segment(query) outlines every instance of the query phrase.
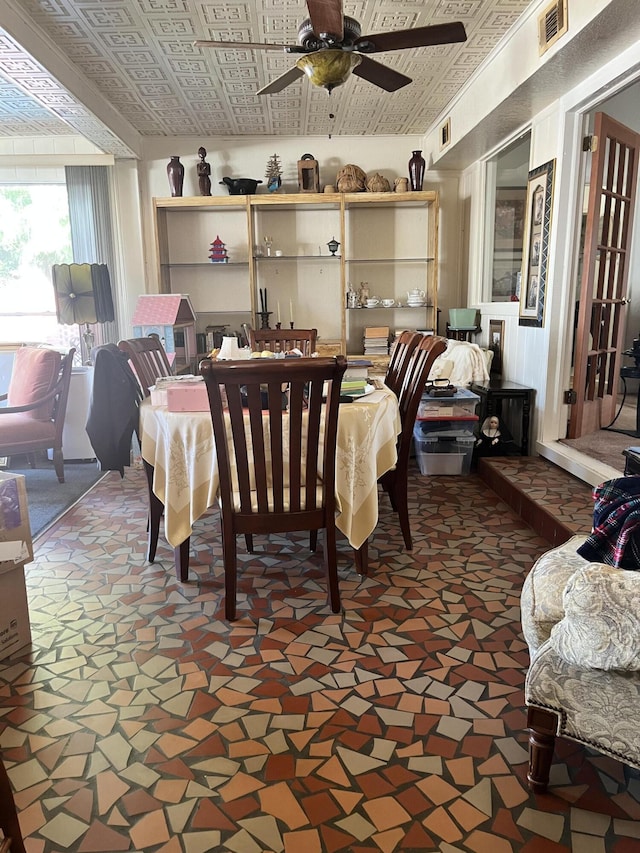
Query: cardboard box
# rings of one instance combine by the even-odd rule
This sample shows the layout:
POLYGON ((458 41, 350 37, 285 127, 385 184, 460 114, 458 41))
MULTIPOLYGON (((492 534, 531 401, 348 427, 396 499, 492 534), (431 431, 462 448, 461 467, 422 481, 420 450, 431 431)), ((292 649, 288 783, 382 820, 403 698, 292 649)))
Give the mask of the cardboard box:
POLYGON ((24 569, 23 565, 13 566, 3 563, 0 567, 0 661, 18 652, 31 643, 31 637, 24 569))
POLYGON ((28 510, 25 476, 6 472, 0 472, 0 572, 5 568, 11 568, 33 560, 33 549, 28 510))
POLYGON ((167 405, 170 412, 181 412, 210 411, 210 407, 207 389, 204 381, 197 382, 182 382, 175 385, 170 385, 166 387, 167 405))

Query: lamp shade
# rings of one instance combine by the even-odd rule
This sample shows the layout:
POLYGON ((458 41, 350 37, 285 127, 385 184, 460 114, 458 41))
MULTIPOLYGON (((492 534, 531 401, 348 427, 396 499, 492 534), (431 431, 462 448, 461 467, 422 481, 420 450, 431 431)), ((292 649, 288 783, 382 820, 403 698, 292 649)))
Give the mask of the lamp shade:
POLYGON ((331 92, 335 87, 344 83, 348 78, 353 68, 358 66, 362 60, 357 54, 335 49, 323 49, 314 53, 302 55, 296 62, 296 66, 306 74, 313 85, 324 88, 331 92))
POLYGON ((58 323, 70 325, 113 321, 115 317, 108 269, 105 264, 77 264, 57 264, 52 267, 52 277, 55 295, 58 323))

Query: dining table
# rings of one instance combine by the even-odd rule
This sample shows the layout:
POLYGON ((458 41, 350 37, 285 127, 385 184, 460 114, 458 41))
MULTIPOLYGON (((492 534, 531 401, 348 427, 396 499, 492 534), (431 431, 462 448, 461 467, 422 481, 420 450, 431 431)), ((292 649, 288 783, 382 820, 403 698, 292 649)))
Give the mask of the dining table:
MULTIPOLYGON (((152 516, 157 529, 160 514, 164 513, 164 537, 173 549, 177 577, 184 582, 188 577, 189 543, 194 524, 217 502, 219 475, 210 411, 170 411, 166 405, 154 405, 150 396, 139 404, 141 453, 149 482, 150 512, 150 544, 148 558, 153 562, 156 547, 152 542, 152 516)), ((340 404, 338 417, 335 484, 336 494, 336 525, 354 550, 357 572, 367 574, 368 540, 378 522, 378 478, 394 467, 397 460, 397 437, 402 429, 397 398, 390 389, 379 382, 369 393, 340 404)))

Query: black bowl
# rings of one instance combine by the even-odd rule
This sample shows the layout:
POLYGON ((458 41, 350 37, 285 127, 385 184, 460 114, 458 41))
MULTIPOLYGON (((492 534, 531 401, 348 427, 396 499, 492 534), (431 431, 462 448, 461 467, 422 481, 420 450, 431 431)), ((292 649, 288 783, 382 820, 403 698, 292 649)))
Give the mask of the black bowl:
POLYGON ((263 181, 245 178, 232 179, 228 178, 220 182, 220 184, 227 186, 230 195, 248 195, 256 193, 257 187, 263 181))

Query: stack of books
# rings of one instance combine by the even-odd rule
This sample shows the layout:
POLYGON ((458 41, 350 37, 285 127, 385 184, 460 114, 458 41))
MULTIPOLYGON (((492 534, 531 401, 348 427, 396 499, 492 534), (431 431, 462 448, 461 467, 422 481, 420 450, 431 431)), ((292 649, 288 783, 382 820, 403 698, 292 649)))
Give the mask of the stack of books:
POLYGON ((362 359, 349 359, 348 364, 341 383, 341 394, 350 395, 354 395, 363 394, 366 388, 368 376, 368 370, 372 363, 370 361, 362 359))
POLYGON ((388 354, 389 348, 389 338, 390 330, 387 325, 382 327, 366 327, 364 337, 364 355, 384 355, 388 354))

